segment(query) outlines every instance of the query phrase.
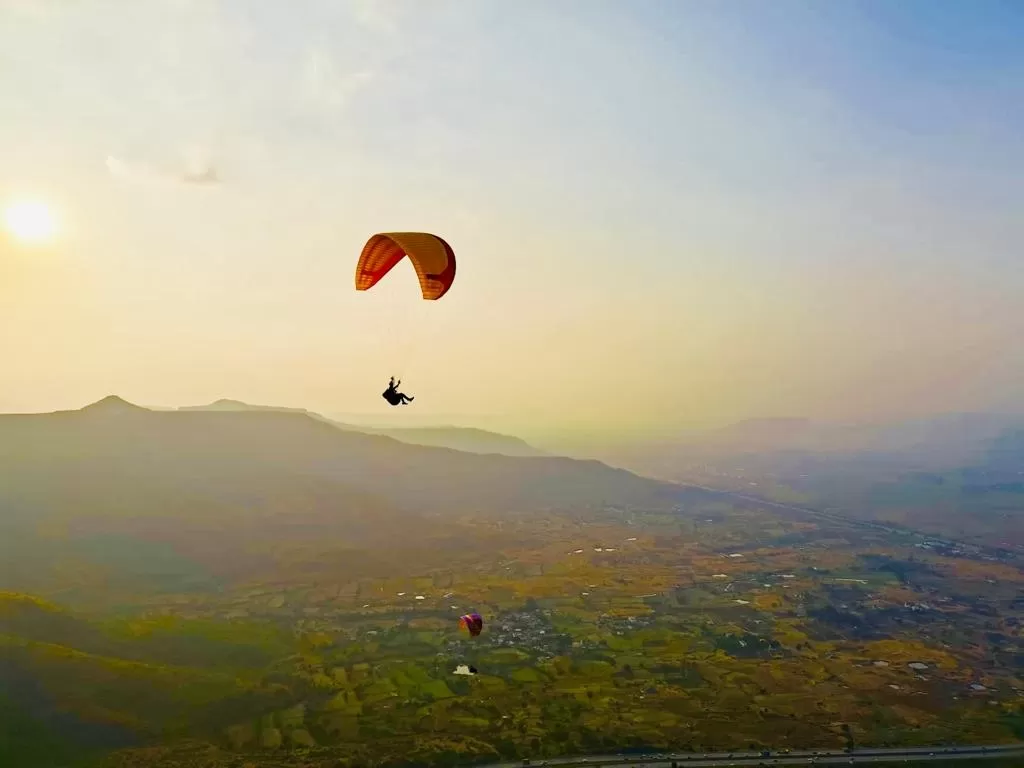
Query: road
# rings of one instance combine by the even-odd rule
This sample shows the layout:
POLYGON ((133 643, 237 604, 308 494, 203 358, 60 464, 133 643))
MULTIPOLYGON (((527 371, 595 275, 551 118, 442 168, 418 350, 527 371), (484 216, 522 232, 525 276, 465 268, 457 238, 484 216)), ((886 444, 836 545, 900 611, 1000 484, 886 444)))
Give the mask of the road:
MULTIPOLYGON (((1024 743, 1009 745, 990 745, 943 747, 888 748, 861 749, 850 752, 831 750, 794 750, 786 754, 772 752, 766 757, 757 752, 745 751, 701 753, 681 753, 633 755, 614 754, 558 758, 530 762, 530 768, 549 766, 588 768, 626 768, 639 765, 667 768, 674 762, 681 768, 719 768, 730 766, 842 765, 862 765, 907 762, 915 763, 1002 757, 1019 758, 1024 766, 1024 743)), ((490 764, 481 768, 524 768, 522 761, 490 764)))

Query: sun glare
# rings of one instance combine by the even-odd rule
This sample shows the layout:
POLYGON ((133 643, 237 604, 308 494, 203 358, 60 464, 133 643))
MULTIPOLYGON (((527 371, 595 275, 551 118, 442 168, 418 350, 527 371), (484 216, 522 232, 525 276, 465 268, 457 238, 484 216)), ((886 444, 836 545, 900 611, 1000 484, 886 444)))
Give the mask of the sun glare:
POLYGON ((5 228, 14 239, 27 244, 42 244, 51 241, 56 234, 57 224, 51 209, 44 203, 36 201, 22 201, 8 205, 4 210, 3 219, 5 228))

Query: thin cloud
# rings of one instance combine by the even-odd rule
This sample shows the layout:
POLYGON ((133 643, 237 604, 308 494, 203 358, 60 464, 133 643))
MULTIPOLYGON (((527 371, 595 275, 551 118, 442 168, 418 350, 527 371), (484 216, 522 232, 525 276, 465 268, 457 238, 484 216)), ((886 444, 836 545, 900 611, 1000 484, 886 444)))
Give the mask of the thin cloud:
POLYGON ((109 174, 114 178, 120 181, 138 183, 155 183, 162 180, 161 176, 152 169, 144 165, 134 164, 112 155, 108 155, 104 161, 109 174))
POLYGON ((193 147, 188 148, 184 153, 185 161, 185 169, 180 178, 184 183, 206 185, 220 183, 219 174, 211 159, 209 150, 204 147, 193 147))
POLYGON ((350 6, 353 16, 358 23, 371 30, 393 34, 398 31, 397 8, 394 2, 387 0, 351 0, 350 6))
POLYGON ((181 183, 195 185, 215 185, 221 183, 219 172, 213 164, 206 160, 188 159, 184 170, 175 172, 162 171, 142 163, 131 162, 109 154, 104 161, 109 175, 120 182, 154 184, 181 183))
POLYGON ((47 21, 56 17, 62 9, 60 3, 55 0, 0 0, 0 12, 14 16, 37 21, 47 21))
POLYGON ((212 184, 220 184, 220 179, 217 170, 211 166, 199 172, 186 171, 181 178, 182 181, 189 184, 207 185, 212 184))
POLYGON ((371 71, 365 70, 350 72, 341 71, 330 54, 321 48, 310 48, 306 54, 300 81, 300 96, 308 105, 331 111, 337 111, 347 106, 355 94, 370 83, 374 76, 371 71))

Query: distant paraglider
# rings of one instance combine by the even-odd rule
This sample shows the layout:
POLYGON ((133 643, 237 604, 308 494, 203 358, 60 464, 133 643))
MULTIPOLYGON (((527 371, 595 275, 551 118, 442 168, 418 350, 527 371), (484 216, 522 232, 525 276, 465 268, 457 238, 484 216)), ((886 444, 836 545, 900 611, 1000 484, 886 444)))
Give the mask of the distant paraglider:
POLYGON ((461 616, 459 622, 460 627, 466 629, 473 638, 479 636, 483 628, 483 619, 477 612, 461 616))
MULTIPOLYGON (((467 631, 472 638, 478 637, 482 631, 484 623, 482 618, 479 613, 474 612, 459 617, 459 626, 467 631)), ((477 668, 473 665, 462 665, 456 670, 456 674, 467 674, 474 675, 478 674, 477 668)))

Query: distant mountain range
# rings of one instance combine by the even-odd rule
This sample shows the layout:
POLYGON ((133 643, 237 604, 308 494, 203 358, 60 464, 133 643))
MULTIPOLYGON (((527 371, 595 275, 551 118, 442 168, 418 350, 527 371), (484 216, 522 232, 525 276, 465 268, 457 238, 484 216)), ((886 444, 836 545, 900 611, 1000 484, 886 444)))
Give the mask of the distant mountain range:
POLYGON ((167 588, 267 571, 275 548, 333 542, 386 560, 391 550, 444 536, 445 526, 467 514, 505 520, 547 509, 584 512, 612 505, 671 505, 683 489, 596 462, 557 457, 514 457, 408 444, 387 435, 346 430, 310 413, 219 404, 217 408, 158 411, 138 407, 115 396, 75 411, 0 416, 0 550, 6 586, 44 594, 69 580, 86 586, 89 579, 119 578, 167 582, 167 588))
POLYGON ((179 411, 274 411, 305 414, 312 418, 329 423, 341 429, 369 434, 385 435, 409 444, 449 448, 465 452, 525 457, 530 456, 536 457, 553 455, 535 448, 520 438, 479 429, 448 426, 401 428, 382 428, 344 423, 305 409, 273 406, 253 405, 230 399, 222 399, 206 405, 180 407, 179 411))
POLYGON ((779 502, 842 510, 845 515, 867 520, 897 522, 919 530, 1001 546, 1024 547, 1024 416, 1013 414, 964 413, 879 425, 827 424, 804 419, 756 419, 670 441, 649 442, 599 455, 602 460, 645 475, 682 483, 700 484, 779 502))
MULTIPOLYGON (((749 419, 715 429, 683 433, 672 439, 637 441, 625 447, 604 451, 597 458, 641 472, 685 462, 753 456, 831 455, 838 458, 869 454, 908 459, 931 466, 963 464, 984 453, 990 443, 1007 429, 1024 428, 1024 414, 956 413, 884 424, 851 424, 816 421, 804 418, 767 418, 749 419)), ((237 400, 223 399, 204 405, 179 407, 178 411, 271 411, 303 414, 347 431, 387 436, 408 444, 449 448, 463 452, 538 457, 556 455, 539 449, 518 437, 470 427, 434 426, 391 428, 348 423, 302 408, 248 404, 237 400)))
POLYGON ((722 462, 733 463, 742 459, 754 459, 759 465, 792 464, 803 457, 841 461, 861 460, 869 456, 889 464, 924 467, 956 466, 970 462, 985 453, 990 443, 1006 430, 1024 426, 1024 415, 1011 414, 963 413, 884 424, 849 424, 820 422, 797 418, 751 419, 718 429, 682 434, 676 439, 641 442, 602 454, 599 458, 635 470, 663 475, 682 465, 722 462))

